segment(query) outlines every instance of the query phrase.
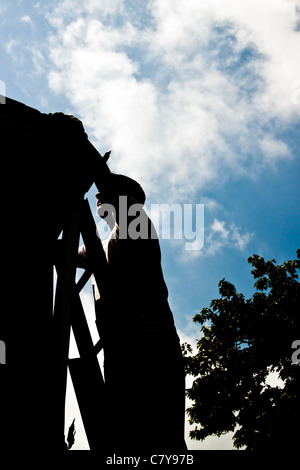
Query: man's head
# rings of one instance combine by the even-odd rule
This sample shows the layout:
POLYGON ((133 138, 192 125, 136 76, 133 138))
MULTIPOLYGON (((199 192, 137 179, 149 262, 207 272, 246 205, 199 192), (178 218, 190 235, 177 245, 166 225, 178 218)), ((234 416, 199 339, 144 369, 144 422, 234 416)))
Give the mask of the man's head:
POLYGON ((107 220, 110 226, 112 225, 111 216, 117 222, 119 205, 119 196, 126 196, 128 199, 128 205, 136 203, 144 205, 146 198, 144 191, 138 182, 124 175, 118 174, 110 174, 105 184, 103 184, 100 191, 96 194, 98 213, 103 219, 107 217, 101 209, 104 204, 106 208, 108 204, 115 209, 110 212, 112 212, 107 220))
POLYGON ((134 200, 135 202, 144 205, 146 198, 144 191, 138 182, 124 175, 118 174, 112 174, 107 178, 107 182, 103 186, 101 190, 96 194, 96 197, 100 203, 111 203, 120 196, 126 196, 134 200))

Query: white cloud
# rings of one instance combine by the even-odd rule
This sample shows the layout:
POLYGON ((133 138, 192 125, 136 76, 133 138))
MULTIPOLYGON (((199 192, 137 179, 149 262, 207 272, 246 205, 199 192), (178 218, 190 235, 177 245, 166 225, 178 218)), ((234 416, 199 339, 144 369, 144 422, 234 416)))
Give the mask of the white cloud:
POLYGON ((233 223, 228 226, 225 221, 221 221, 217 219, 214 219, 213 223, 208 227, 205 239, 204 247, 202 251, 193 255, 198 255, 210 256, 214 255, 224 248, 233 248, 238 250, 243 251, 254 235, 254 233, 242 232, 240 227, 233 223))
POLYGON ((14 49, 20 45, 20 44, 17 40, 13 39, 12 39, 5 43, 5 49, 8 54, 12 54, 14 53, 14 49))
POLYGON ((173 248, 181 248, 180 255, 176 258, 183 263, 188 263, 196 260, 202 257, 207 257, 214 256, 225 249, 236 250, 243 252, 255 235, 254 232, 249 232, 234 223, 229 224, 224 220, 220 220, 215 218, 212 223, 204 226, 204 241, 199 237, 189 243, 191 245, 188 251, 185 248, 186 244, 183 244, 181 240, 179 241, 171 240, 173 248))
POLYGON ((219 221, 218 219, 214 219, 214 220, 211 226, 211 232, 212 234, 216 234, 216 233, 220 235, 220 238, 226 241, 228 240, 229 232, 229 231, 225 229, 225 221, 219 221))
POLYGON ((212 212, 217 210, 221 208, 221 205, 215 200, 211 198, 207 197, 203 197, 202 199, 201 197, 201 203, 204 203, 205 207, 205 210, 213 211, 212 212))
POLYGON ((21 17, 20 20, 21 22, 26 23, 31 25, 33 24, 32 21, 31 17, 29 15, 25 15, 21 17))
POLYGON ((231 239, 234 246, 241 251, 243 251, 253 237, 255 233, 244 232, 246 233, 241 233, 239 228, 234 224, 230 225, 231 231, 231 239))
MULTIPOLYGON (((192 0, 185 2, 169 0, 152 0, 152 7, 158 27, 156 47, 164 50, 166 55, 173 57, 172 53, 182 53, 185 60, 193 49, 199 51, 199 45, 202 45, 202 55, 207 53, 207 45, 214 39, 215 27, 228 26, 228 35, 221 38, 229 46, 231 41, 233 55, 227 56, 227 61, 235 61, 238 55, 246 48, 253 47, 265 60, 253 61, 251 65, 262 77, 264 81, 264 93, 257 95, 256 106, 263 108, 269 113, 276 112, 284 116, 298 112, 290 106, 290 86, 293 80, 300 76, 300 65, 295 56, 295 51, 299 49, 299 30, 299 0, 268 0, 263 2, 259 0, 249 1, 229 0, 225 2, 218 0, 210 0, 203 2, 192 0)), ((214 44, 215 48, 209 51, 211 61, 217 57, 221 44, 214 44)))
POLYGON ((60 27, 64 26, 66 22, 70 22, 86 15, 90 16, 91 18, 98 14, 99 14, 106 18, 114 14, 122 12, 124 0, 87 0, 83 3, 78 0, 64 0, 56 2, 56 6, 51 6, 51 10, 45 15, 53 27, 60 27))
POLYGON ((96 145, 106 150, 112 148, 111 166, 116 170, 140 179, 146 190, 159 194, 164 201, 192 195, 195 191, 215 181, 224 182, 230 173, 251 174, 271 163, 270 156, 284 158, 290 156, 287 144, 271 132, 265 137, 263 127, 272 119, 291 119, 300 111, 291 101, 291 84, 300 74, 299 64, 295 59, 295 52, 299 46, 299 34, 295 29, 297 2, 291 0, 228 2, 213 0, 204 3, 193 0, 152 0, 141 16, 122 1, 106 2, 64 0, 47 16, 54 29, 49 45, 52 69, 49 75, 49 84, 53 91, 64 94, 78 112, 96 145), (148 14, 148 22, 142 21, 148 14))
POLYGON ((291 157, 291 153, 289 148, 286 143, 279 139, 275 140, 272 136, 266 135, 259 141, 259 145, 260 145, 264 155, 267 160, 275 162, 279 159, 284 159, 288 157, 291 157))

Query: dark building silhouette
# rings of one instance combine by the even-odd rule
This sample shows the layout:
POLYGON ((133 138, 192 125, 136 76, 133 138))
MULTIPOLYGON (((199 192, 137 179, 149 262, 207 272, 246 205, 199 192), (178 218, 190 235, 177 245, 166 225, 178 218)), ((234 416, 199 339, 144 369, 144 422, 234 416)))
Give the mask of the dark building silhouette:
POLYGON ((97 238, 93 219, 84 196, 94 182, 101 189, 111 174, 106 163, 89 141, 80 120, 60 113, 44 114, 6 97, 6 104, 0 105, 1 165, 1 276, 0 341, 5 347, 5 363, 0 364, 0 449, 36 452, 46 451, 53 452, 66 450, 64 431, 64 406, 69 330, 71 321, 81 358, 69 364, 81 412, 91 447, 102 452, 106 450, 165 451, 184 452, 184 375, 179 342, 167 300, 167 289, 164 283, 160 262, 160 251, 157 238, 142 240, 126 240, 117 271, 107 265, 101 243, 97 238), (89 344, 90 340, 78 294, 74 286, 79 232, 87 246, 87 256, 91 265, 89 274, 94 273, 101 295, 101 303, 96 302, 97 321, 106 362, 107 383, 104 388, 94 346, 89 344), (57 291, 53 309, 53 263, 57 266, 59 280, 63 279, 57 291), (147 296, 149 287, 154 291, 159 290, 160 306, 147 296), (72 317, 61 318, 61 311, 72 310, 72 317), (137 306, 144 303, 149 303, 140 316, 137 306), (66 238, 56 242, 62 230, 66 238), (117 331, 113 325, 118 322, 117 331), (146 324, 150 319, 150 329, 146 324))
POLYGON ((6 344, 6 366, 0 366, 0 441, 2 449, 14 448, 39 451, 43 449, 59 450, 63 448, 63 437, 56 431, 57 415, 56 397, 58 393, 55 372, 57 348, 56 337, 53 333, 53 267, 55 242, 68 218, 71 198, 81 198, 94 181, 95 172, 101 178, 105 167, 97 152, 88 140, 80 121, 68 118, 60 113, 47 115, 6 97, 6 104, 0 105, 1 169, 1 292, 0 339, 6 344))

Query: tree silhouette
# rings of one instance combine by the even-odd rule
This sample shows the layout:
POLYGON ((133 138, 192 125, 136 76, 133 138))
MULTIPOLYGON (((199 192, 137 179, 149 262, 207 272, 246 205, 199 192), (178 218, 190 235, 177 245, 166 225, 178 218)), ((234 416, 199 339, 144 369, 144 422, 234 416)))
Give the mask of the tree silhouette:
POLYGON ((236 448, 245 448, 249 450, 278 450, 295 446, 299 439, 297 428, 300 416, 300 406, 297 398, 300 388, 300 349, 292 349, 300 346, 300 286, 297 272, 300 267, 300 250, 297 250, 297 259, 286 262, 282 265, 276 265, 275 259, 267 261, 255 254, 247 260, 252 264, 256 291, 252 298, 246 300, 243 294, 237 293, 235 287, 224 279, 219 282, 220 298, 212 300, 209 308, 204 308, 194 318, 194 322, 201 324, 202 337, 197 344, 197 352, 193 356, 191 347, 186 343, 182 346, 185 358, 186 372, 195 377, 192 387, 187 392, 187 396, 194 402, 187 411, 190 424, 196 424, 196 428, 189 435, 194 439, 202 440, 211 435, 219 436, 230 431, 234 431, 233 441, 236 448), (271 372, 276 372, 281 380, 281 385, 271 387, 266 381, 271 372))

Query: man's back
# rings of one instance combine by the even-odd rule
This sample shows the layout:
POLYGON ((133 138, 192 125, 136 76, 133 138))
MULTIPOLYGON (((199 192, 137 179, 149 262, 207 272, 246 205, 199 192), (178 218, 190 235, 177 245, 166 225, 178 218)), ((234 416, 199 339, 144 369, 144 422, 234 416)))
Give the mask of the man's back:
MULTIPOLYGON (((168 301, 168 292, 164 279, 161 266, 161 253, 157 236, 149 237, 144 239, 120 238, 120 231, 117 225, 104 245, 109 267, 111 280, 114 294, 103 310, 101 299, 96 303, 97 321, 101 336, 104 340, 104 368, 107 396, 111 412, 110 426, 119 428, 113 443, 115 450, 151 453, 161 451, 185 452, 186 448, 184 440, 185 388, 185 377, 179 340, 168 301)), ((141 207, 150 229, 151 222, 141 207)))

